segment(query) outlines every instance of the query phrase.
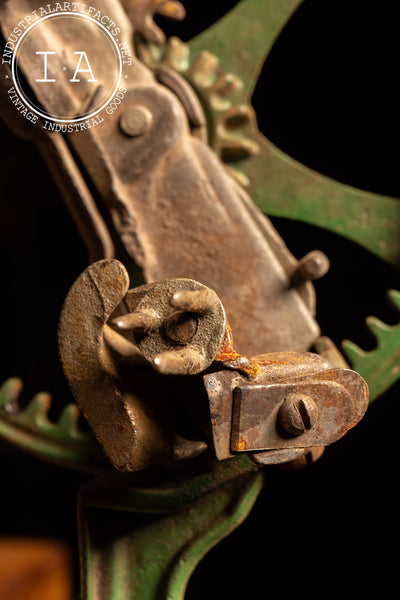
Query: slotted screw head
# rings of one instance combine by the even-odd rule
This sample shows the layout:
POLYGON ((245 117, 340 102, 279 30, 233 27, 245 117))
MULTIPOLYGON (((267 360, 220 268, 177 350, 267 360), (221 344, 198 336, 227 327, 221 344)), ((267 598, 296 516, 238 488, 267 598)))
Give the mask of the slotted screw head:
POLYGON ((278 415, 278 421, 284 431, 293 436, 299 436, 312 428, 315 424, 318 418, 318 409, 316 404, 312 398, 305 394, 297 393, 299 394, 292 394, 286 398, 280 408, 278 415))

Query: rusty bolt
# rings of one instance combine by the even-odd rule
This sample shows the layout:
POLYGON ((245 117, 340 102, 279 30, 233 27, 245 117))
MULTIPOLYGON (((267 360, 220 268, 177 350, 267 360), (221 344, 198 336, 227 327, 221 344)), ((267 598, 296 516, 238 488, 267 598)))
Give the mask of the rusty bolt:
POLYGON ((308 395, 298 393, 300 394, 292 394, 286 398, 280 408, 278 415, 278 419, 281 426, 287 433, 294 436, 298 436, 311 429, 316 422, 318 417, 318 409, 316 404, 312 398, 308 395))
POLYGON ((197 331, 198 325, 198 320, 194 314, 188 312, 176 311, 167 316, 163 324, 163 332, 167 339, 173 343, 184 345, 192 340, 197 331))
POLYGON ((139 105, 135 105, 135 106, 128 108, 121 117, 119 123, 122 131, 128 136, 135 137, 142 135, 150 129, 153 119, 152 114, 145 106, 139 105))

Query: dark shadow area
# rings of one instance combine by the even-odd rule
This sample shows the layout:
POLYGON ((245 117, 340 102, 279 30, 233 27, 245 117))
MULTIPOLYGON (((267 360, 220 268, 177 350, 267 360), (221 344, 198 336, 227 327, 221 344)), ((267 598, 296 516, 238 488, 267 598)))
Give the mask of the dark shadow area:
POLYGON ((398 289, 400 285, 399 274, 394 268, 354 243, 338 235, 307 224, 280 218, 272 218, 272 222, 294 255, 299 259, 314 249, 322 250, 330 259, 330 269, 324 277, 314 283, 317 297, 317 319, 323 334, 330 337, 339 348, 343 339, 350 339, 367 351, 375 347, 375 340, 365 324, 366 317, 373 315, 390 324, 398 323, 399 315, 390 304, 386 296, 389 289, 398 289))
POLYGON ((397 435, 395 423, 400 415, 399 403, 394 400, 400 391, 399 384, 371 407, 361 423, 344 438, 326 450, 318 462, 302 471, 289 473, 273 468, 267 472, 266 485, 245 523, 210 552, 192 576, 187 593, 187 600, 198 600, 208 597, 215 599, 268 598, 274 594, 283 598, 292 598, 302 591, 311 599, 330 597, 362 597, 368 592, 383 596, 390 595, 396 580, 396 540, 399 534, 395 466, 397 451, 397 435))
POLYGON ((397 148, 400 131, 397 102, 398 97, 396 71, 399 52, 398 39, 399 4, 394 0, 387 0, 379 4, 371 0, 306 0, 299 8, 278 39, 266 61, 253 98, 261 131, 277 146, 304 164, 320 172, 353 186, 388 195, 399 196, 397 148))

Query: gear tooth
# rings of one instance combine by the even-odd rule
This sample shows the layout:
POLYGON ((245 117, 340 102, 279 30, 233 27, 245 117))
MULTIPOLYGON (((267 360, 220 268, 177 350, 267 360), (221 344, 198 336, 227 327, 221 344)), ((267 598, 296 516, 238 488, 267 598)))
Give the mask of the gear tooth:
POLYGON ((239 105, 233 107, 221 116, 217 131, 220 140, 221 158, 224 162, 232 162, 248 158, 255 155, 259 152, 259 146, 257 142, 246 136, 244 129, 249 126, 254 113, 251 108, 244 105, 239 105))
POLYGON ((235 75, 231 73, 222 73, 218 78, 212 87, 213 91, 218 93, 222 95, 226 95, 234 93, 238 90, 243 89, 243 84, 240 78, 235 75))
POLYGON ((21 379, 17 377, 12 377, 4 381, 0 389, 0 409, 4 410, 7 413, 15 413, 19 412, 18 400, 21 393, 23 387, 23 383, 21 379))
POLYGON ((358 363, 358 361, 363 359, 368 353, 362 349, 354 343, 348 340, 344 340, 341 345, 344 353, 347 358, 353 366, 358 363))
POLYGON ((232 104, 231 97, 240 90, 242 89, 243 85, 241 79, 230 73, 220 75, 210 90, 210 101, 214 109, 221 111, 231 108, 232 104))
POLYGON ((400 291, 394 290, 390 290, 387 292, 387 296, 390 303, 396 310, 400 312, 400 291))
POLYGON ((254 109, 250 106, 242 104, 231 107, 224 115, 224 120, 225 128, 229 130, 240 129, 249 125, 255 116, 254 109))
POLYGON ((182 20, 186 17, 186 12, 184 6, 179 2, 175 0, 162 0, 158 2, 156 10, 161 15, 167 18, 175 20, 182 20))
POLYGON ((65 437, 69 438, 73 438, 80 434, 78 426, 78 422, 80 414, 80 411, 77 405, 70 403, 63 410, 56 426, 59 432, 65 437))
MULTIPOLYGON (((373 316, 366 318, 366 324, 376 341, 376 345, 371 351, 364 351, 351 342, 345 341, 342 344, 345 354, 348 356, 353 368, 361 374, 367 382, 370 390, 370 400, 371 402, 388 389, 399 378, 400 372, 399 366, 400 340, 400 324, 394 325, 390 325, 373 316)), ((390 290, 387 295, 392 304, 400 311, 400 292, 394 290, 390 290)))
POLYGON ((242 187, 247 188, 250 186, 250 181, 248 177, 241 171, 228 165, 226 165, 226 169, 230 174, 242 187))
POLYGON ((179 72, 183 72, 189 69, 190 51, 188 45, 183 42, 177 37, 171 37, 168 41, 166 51, 165 59, 165 63, 172 68, 179 72))
POLYGON ((137 47, 138 58, 147 66, 151 66, 155 64, 159 64, 163 62, 165 54, 165 46, 156 45, 156 44, 148 42, 149 43, 139 43, 137 47))
POLYGON ((0 388, 0 408, 5 414, 1 417, 7 424, 6 430, 2 432, 2 436, 16 446, 24 450, 37 455, 42 458, 75 468, 79 471, 91 471, 101 464, 102 458, 92 433, 81 431, 78 421, 80 415, 78 407, 73 403, 69 404, 63 411, 57 424, 48 419, 48 412, 52 399, 51 395, 47 392, 42 392, 35 394, 29 404, 21 411, 18 405, 18 398, 23 382, 18 378, 10 378, 3 383, 0 388))
POLYGON ((23 412, 21 416, 24 421, 32 421, 39 428, 50 425, 50 422, 48 418, 48 413, 51 403, 51 395, 47 392, 39 392, 34 396, 26 408, 23 412))
POLYGON ((241 89, 242 84, 240 80, 234 76, 230 77, 228 75, 221 78, 224 81, 220 81, 219 87, 214 87, 214 89, 210 95, 210 102, 212 106, 215 110, 221 111, 230 109, 232 106, 232 97, 235 93, 241 89))
POLYGON ((383 322, 379 319, 373 316, 369 316, 366 320, 366 323, 369 329, 378 342, 382 340, 386 333, 391 330, 391 326, 390 326, 383 322))
POLYGON ((221 146, 221 157, 223 161, 228 162, 233 162, 244 159, 248 158, 255 155, 259 150, 259 145, 251 140, 245 138, 241 139, 235 139, 231 138, 224 141, 221 146))
POLYGON ((190 69, 190 74, 192 77, 195 84, 203 88, 210 88, 216 81, 220 72, 219 62, 217 57, 208 51, 203 51, 197 56, 190 69))

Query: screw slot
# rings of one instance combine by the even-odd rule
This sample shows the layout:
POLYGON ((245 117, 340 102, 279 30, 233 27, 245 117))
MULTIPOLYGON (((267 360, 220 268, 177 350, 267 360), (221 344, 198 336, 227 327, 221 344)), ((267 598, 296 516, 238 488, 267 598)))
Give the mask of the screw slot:
POLYGON ((306 394, 294 393, 287 397, 281 405, 278 415, 278 421, 284 431, 293 436, 299 436, 312 428, 315 424, 318 418, 318 409, 316 404, 312 398, 306 394))

